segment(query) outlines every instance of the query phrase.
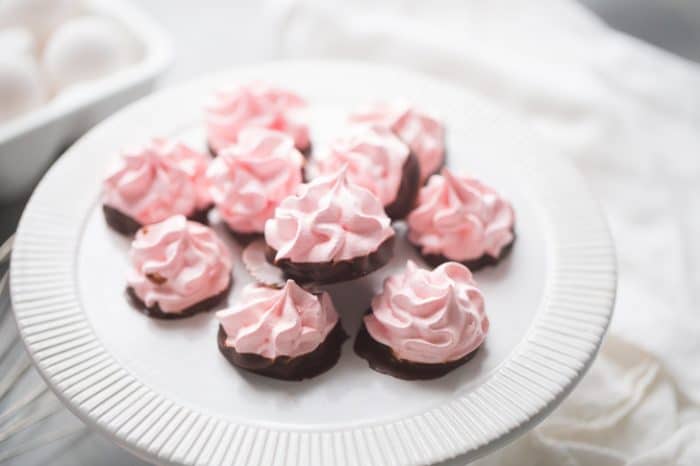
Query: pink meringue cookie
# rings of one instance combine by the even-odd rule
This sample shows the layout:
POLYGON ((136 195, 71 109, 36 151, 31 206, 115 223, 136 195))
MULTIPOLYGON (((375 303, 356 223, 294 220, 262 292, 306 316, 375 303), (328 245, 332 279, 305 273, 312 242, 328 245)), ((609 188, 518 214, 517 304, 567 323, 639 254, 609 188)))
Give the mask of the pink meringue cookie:
POLYGON ((204 153, 197 151, 182 143, 163 140, 158 140, 162 146, 165 156, 171 158, 179 168, 183 170, 194 183, 196 194, 196 209, 201 210, 209 208, 213 203, 209 190, 209 181, 206 175, 207 170, 211 161, 211 157, 204 153))
POLYGON ((207 174, 210 186, 210 193, 222 218, 232 230, 242 233, 262 233, 266 221, 272 217, 275 209, 283 199, 292 194, 302 182, 302 172, 305 161, 303 156, 294 146, 294 141, 284 133, 258 128, 247 128, 240 133, 237 143, 227 148, 212 162, 207 174))
POLYGON ((444 167, 440 175, 433 175, 419 193, 417 207, 406 217, 409 229, 408 237, 411 242, 420 247, 424 255, 435 254, 457 261, 474 261, 486 255, 496 260, 500 255, 502 250, 514 240, 513 230, 515 218, 512 206, 494 190, 473 178, 456 175, 444 167))
POLYGON ((104 181, 102 199, 104 205, 113 208, 143 225, 158 222, 177 214, 191 216, 197 208, 197 190, 190 176, 169 155, 173 149, 173 145, 163 140, 155 139, 146 145, 125 149, 117 165, 104 181))
POLYGON ((269 246, 277 250, 275 260, 288 259, 297 263, 314 263, 343 261, 366 255, 375 251, 388 239, 394 236, 394 231, 380 201, 369 191, 348 181, 345 167, 335 174, 317 177, 309 183, 300 185, 297 193, 284 199, 276 210, 274 215, 265 225, 265 238, 269 246))
POLYGON ((278 88, 262 82, 254 82, 232 88, 217 90, 207 101, 205 107, 206 128, 209 145, 215 153, 236 142, 242 129, 251 127, 264 128, 284 132, 293 139, 297 148, 302 151, 310 147, 309 130, 304 113, 307 104, 301 97, 286 89, 278 88))
POLYGON ((410 154, 408 146, 404 143, 386 126, 372 125, 358 125, 351 128, 342 136, 332 141, 326 154, 318 163, 319 172, 323 174, 335 173, 347 164, 347 177, 350 182, 365 188, 371 192, 386 206, 390 204, 396 199, 401 183, 405 164, 410 154))
POLYGON ((484 309, 484 300, 472 277, 471 272, 464 266, 455 262, 445 263, 431 271, 417 267, 412 261, 408 261, 406 269, 402 273, 390 277, 385 280, 382 292, 372 300, 372 313, 364 317, 366 329, 373 339, 389 347, 397 359, 428 364, 440 364, 458 360, 473 352, 483 343, 489 328, 489 321, 484 309))
POLYGON ((423 110, 417 108, 402 99, 392 102, 376 102, 354 112, 349 116, 349 121, 353 123, 371 123, 384 125, 390 128, 407 144, 418 159, 421 171, 421 180, 425 181, 430 175, 436 173, 444 163, 445 153, 444 128, 441 122, 436 118, 423 110))
POLYGON ((303 289, 292 280, 288 280, 282 289, 272 288, 257 284, 249 284, 243 291, 238 304, 233 308, 220 311, 216 314, 226 334, 225 345, 234 349, 239 353, 252 353, 271 359, 283 356, 294 358, 312 352, 323 342, 338 322, 339 318, 329 294, 324 292, 317 296, 303 289))
POLYGON ((232 265, 231 255, 227 247, 212 229, 196 222, 188 221, 183 215, 175 215, 159 223, 144 227, 137 233, 132 243, 129 255, 131 266, 127 273, 127 283, 137 297, 149 308, 157 305, 163 313, 176 314, 224 291, 230 286, 232 265))

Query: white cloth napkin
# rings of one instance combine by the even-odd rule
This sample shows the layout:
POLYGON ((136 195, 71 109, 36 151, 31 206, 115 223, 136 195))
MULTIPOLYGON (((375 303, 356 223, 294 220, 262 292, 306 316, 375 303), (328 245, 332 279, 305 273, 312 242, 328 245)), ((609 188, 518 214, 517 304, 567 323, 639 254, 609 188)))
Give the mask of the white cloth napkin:
POLYGON ((280 36, 276 52, 283 57, 319 57, 352 58, 403 65, 447 79, 492 100, 496 105, 526 121, 543 139, 580 168, 605 206, 617 245, 619 261, 619 294, 611 331, 595 364, 575 392, 540 426, 503 449, 477 462, 481 465, 700 465, 700 184, 700 68, 608 28, 584 8, 571 1, 543 0, 532 2, 458 0, 408 1, 277 0, 270 2, 280 36))

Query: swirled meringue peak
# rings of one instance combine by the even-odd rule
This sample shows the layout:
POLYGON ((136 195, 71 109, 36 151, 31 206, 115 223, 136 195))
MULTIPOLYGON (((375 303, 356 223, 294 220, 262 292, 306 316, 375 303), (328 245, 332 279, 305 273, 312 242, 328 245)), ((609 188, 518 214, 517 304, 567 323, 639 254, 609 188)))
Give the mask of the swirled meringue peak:
POLYGON ((232 264, 230 252, 226 246, 213 230, 196 222, 188 221, 183 215, 175 215, 162 222, 141 228, 132 243, 130 253, 131 267, 127 273, 127 284, 148 308, 157 305, 163 313, 177 313, 224 291, 230 285, 232 264))
POLYGON ((104 204, 117 210, 143 225, 158 222, 176 214, 190 215, 196 210, 198 198, 195 184, 186 171, 170 155, 177 150, 185 150, 160 139, 154 139, 148 144, 123 150, 119 161, 116 166, 103 182, 103 192, 102 199, 104 204))
POLYGON ((511 205, 494 190, 476 179, 454 174, 445 167, 439 175, 433 175, 419 193, 417 207, 406 217, 409 228, 408 238, 414 244, 420 247, 423 254, 437 254, 456 261, 466 261, 478 259, 486 254, 497 260, 503 249, 513 241, 514 237, 513 231, 515 216, 511 205))
POLYGON ((349 121, 353 123, 373 123, 388 126, 408 145, 419 161, 422 182, 426 180, 430 175, 438 171, 444 162, 445 149, 444 128, 442 124, 438 119, 427 112, 417 108, 404 100, 397 100, 392 102, 385 102, 381 101, 373 103, 352 113, 349 117, 349 121))
POLYGON ((325 292, 315 295, 303 289, 292 280, 288 280, 283 288, 279 289, 253 283, 245 287, 239 302, 235 307, 217 312, 217 317, 227 336, 225 345, 233 348, 239 353, 250 353, 259 355, 269 359, 274 359, 280 356, 297 357, 315 350, 326 338, 338 322, 338 315, 329 294, 325 292))
POLYGON ((212 205, 212 199, 209 192, 209 182, 206 176, 206 173, 211 160, 209 155, 195 150, 183 143, 161 139, 157 142, 161 147, 166 157, 170 157, 174 161, 177 166, 185 172, 195 185, 196 197, 196 207, 198 210, 205 209, 212 205))
POLYGON ((304 113, 306 102, 299 96, 291 91, 260 82, 254 82, 216 91, 210 96, 205 105, 206 132, 210 146, 216 152, 236 142, 242 130, 249 127, 265 128, 284 132, 293 139, 296 147, 303 150, 309 147, 309 130, 304 113))
POLYGON ((409 260, 404 271, 385 280, 382 292, 372 300, 372 312, 364 317, 365 327, 373 339, 389 347, 397 358, 417 363, 438 364, 459 360, 474 351, 483 343, 489 328, 489 321, 484 309, 484 300, 472 277, 471 272, 464 266, 455 262, 445 263, 431 271, 419 267, 409 260))
POLYGON ((283 199, 292 194, 302 182, 302 172, 305 161, 303 156, 294 146, 293 140, 284 133, 258 128, 248 128, 241 132, 237 143, 227 148, 212 162, 207 174, 211 186, 210 193, 222 217, 233 231, 244 233, 262 233, 266 221, 272 217, 275 209, 283 199))
POLYGON ((330 143, 327 153, 318 162, 319 173, 326 174, 334 173, 347 164, 347 176, 349 181, 365 188, 377 196, 385 207, 396 199, 402 179, 404 166, 410 154, 408 146, 403 142, 386 126, 374 125, 357 125, 348 129, 345 134, 330 143))
POLYGON ((345 166, 335 174, 317 177, 309 183, 301 185, 295 194, 284 199, 276 210, 274 215, 265 225, 265 238, 268 245, 276 250, 275 260, 288 259, 297 263, 312 263, 344 261, 369 254, 377 250, 382 243, 394 235, 394 231, 380 201, 369 191, 348 181, 345 166))

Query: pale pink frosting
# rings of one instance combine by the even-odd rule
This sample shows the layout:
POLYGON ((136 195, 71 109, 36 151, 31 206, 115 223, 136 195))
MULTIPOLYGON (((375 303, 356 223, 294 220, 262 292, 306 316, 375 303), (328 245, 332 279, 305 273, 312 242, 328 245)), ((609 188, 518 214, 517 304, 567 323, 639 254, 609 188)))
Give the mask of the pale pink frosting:
POLYGON ((452 260, 461 261, 476 259, 486 254, 495 258, 499 256, 502 249, 514 240, 513 229, 515 218, 512 206, 494 190, 473 178, 456 175, 444 168, 441 175, 433 175, 425 186, 419 191, 417 206, 407 217, 409 232, 408 238, 413 243, 421 247, 423 254, 440 254, 452 260))
POLYGON ((296 147, 303 150, 309 146, 309 131, 304 112, 307 104, 302 98, 291 91, 260 82, 255 82, 216 91, 205 104, 205 117, 208 140, 211 147, 216 152, 236 142, 241 131, 249 127, 265 128, 284 132, 294 139, 296 147))
POLYGON ((197 151, 182 143, 178 142, 172 142, 165 140, 160 140, 160 144, 162 144, 165 155, 173 159, 178 167, 187 173, 188 177, 194 182, 197 198, 196 205, 198 210, 202 210, 210 207, 212 203, 212 199, 209 192, 209 183, 206 174, 209 165, 211 161, 211 157, 207 154, 197 151))
POLYGON ((142 224, 156 223, 176 214, 191 215, 197 208, 197 190, 193 181, 188 175, 174 160, 167 156, 172 146, 163 140, 155 139, 148 144, 123 150, 119 162, 103 183, 103 203, 117 210, 142 224))
POLYGON ((232 308, 220 311, 216 314, 227 336, 225 345, 233 348, 239 353, 253 353, 272 360, 280 356, 297 357, 306 354, 316 349, 326 338, 338 322, 338 316, 329 294, 325 292, 317 296, 301 288, 293 280, 288 280, 282 290, 257 284, 250 284, 244 289, 237 305, 232 308))
POLYGON ((127 282, 137 296, 149 307, 157 303, 162 311, 168 313, 176 313, 220 293, 228 287, 231 279, 232 262, 229 250, 212 229, 196 222, 188 221, 184 216, 178 215, 169 218, 162 222, 141 228, 137 233, 131 245, 130 256, 131 266, 127 273, 127 282))
POLYGON ((391 102, 377 102, 355 112, 350 115, 350 121, 357 123, 376 123, 390 127, 411 149, 419 161, 421 176, 421 180, 425 180, 429 176, 437 171, 444 161, 445 146, 443 125, 439 120, 425 111, 417 108, 402 100, 391 102))
POLYGON ((294 146, 293 140, 284 133, 257 128, 248 128, 240 133, 238 142, 224 150, 211 164, 207 174, 211 186, 210 193, 222 217, 233 230, 243 233, 263 233, 265 223, 273 214, 275 209, 284 198, 294 193, 296 189, 302 182, 302 173, 304 158, 294 146))
POLYGON ((455 262, 445 263, 431 271, 419 268, 410 260, 402 273, 390 277, 385 280, 382 292, 372 300, 372 313, 363 318, 369 334, 377 341, 389 347, 397 358, 419 363, 436 364, 458 360, 477 349, 483 343, 489 328, 489 321, 484 309, 484 299, 472 278, 471 272, 464 266, 455 262))
POLYGON ((286 198, 275 211, 275 215, 265 224, 265 238, 268 244, 277 251, 276 259, 286 259, 300 263, 312 263, 347 260, 366 255, 377 250, 383 242, 394 235, 394 231, 381 203, 372 193, 361 187, 348 182, 344 168, 335 174, 317 177, 308 184, 301 184, 295 195, 286 198))
POLYGON ((386 126, 372 125, 358 125, 348 129, 347 133, 333 141, 324 157, 319 160, 318 166, 320 172, 325 174, 336 173, 342 166, 347 165, 347 176, 349 181, 365 188, 377 196, 384 206, 391 204, 396 198, 401 183, 404 165, 410 153, 408 146, 403 142, 386 126))

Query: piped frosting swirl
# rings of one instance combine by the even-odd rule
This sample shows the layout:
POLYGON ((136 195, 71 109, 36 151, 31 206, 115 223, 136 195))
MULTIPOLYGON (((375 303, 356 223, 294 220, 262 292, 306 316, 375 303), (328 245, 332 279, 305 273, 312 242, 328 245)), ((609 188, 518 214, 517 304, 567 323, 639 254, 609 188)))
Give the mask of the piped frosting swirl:
POLYGON ((514 240, 513 229, 515 217, 512 206, 494 190, 476 179, 457 175, 445 168, 440 175, 433 175, 425 186, 419 191, 417 206, 407 217, 409 229, 408 239, 421 248, 423 254, 439 254, 456 261, 464 261, 477 259, 486 254, 494 258, 498 258, 503 248, 514 240))
POLYGON ((366 123, 381 124, 390 128, 408 145, 419 161, 421 177, 423 181, 438 170, 444 162, 445 146, 443 125, 438 119, 427 112, 416 107, 403 100, 398 100, 391 102, 375 102, 352 113, 349 118, 350 122, 357 123, 366 123))
POLYGON ((365 188, 377 196, 385 207, 396 199, 400 187, 404 166, 410 154, 408 146, 403 142, 386 126, 374 125, 357 125, 348 129, 344 135, 336 139, 331 143, 325 156, 319 160, 318 166, 320 172, 324 174, 334 173, 347 164, 347 176, 349 181, 365 188))
POLYGON ((210 193, 224 221, 235 231, 243 233, 263 233, 265 223, 273 214, 275 209, 284 198, 294 193, 296 189, 302 182, 302 174, 304 159, 300 152, 295 149, 293 140, 284 133, 257 128, 247 128, 240 133, 237 143, 227 148, 212 162, 207 174, 210 185, 210 193))
POLYGON ((277 251, 275 260, 286 259, 299 263, 314 263, 347 260, 367 255, 377 250, 382 243, 394 235, 394 231, 380 201, 370 191, 348 182, 345 167, 335 174, 317 177, 309 183, 300 185, 296 194, 283 200, 276 210, 274 216, 265 224, 265 238, 268 244, 277 251))
POLYGON ((124 149, 117 164, 104 181, 102 199, 104 204, 113 208, 130 217, 143 225, 158 222, 177 214, 189 216, 196 210, 198 200, 196 186, 186 171, 171 156, 174 145, 162 139, 154 139, 150 143, 140 146, 124 149))
POLYGON ((179 168, 185 172, 194 184, 196 193, 196 209, 201 210, 206 209, 212 205, 212 199, 209 190, 209 182, 206 176, 207 170, 211 161, 211 157, 204 153, 197 151, 182 143, 163 140, 159 140, 159 145, 161 145, 165 156, 171 158, 179 168))
POLYGON ((389 347, 397 358, 418 363, 439 364, 458 360, 477 349, 483 343, 489 328, 489 321, 484 309, 484 300, 472 277, 471 272, 464 266, 455 262, 445 263, 431 271, 417 267, 411 260, 404 271, 385 280, 382 292, 372 300, 372 313, 363 318, 368 332, 375 340, 389 347))
POLYGON ((292 280, 288 280, 282 289, 273 288, 257 284, 251 284, 245 287, 237 305, 232 308, 220 311, 216 314, 227 336, 225 344, 240 353, 250 353, 273 359, 281 356, 296 357, 309 353, 318 347, 338 323, 338 316, 329 294, 324 292, 319 295, 312 294, 299 286, 292 280))
POLYGON ((230 253, 226 246, 211 229, 196 222, 188 221, 184 216, 176 215, 158 223, 141 228, 133 240, 129 254, 131 265, 127 273, 127 282, 135 294, 149 307, 156 305, 165 313, 177 313, 225 290, 230 285, 232 264, 230 253))
POLYGON ((207 135, 210 146, 216 152, 237 141, 240 133, 243 129, 251 127, 264 128, 284 132, 293 139, 296 147, 304 151, 309 145, 309 131, 304 112, 307 103, 300 96, 286 89, 278 88, 262 82, 255 82, 219 90, 213 93, 205 104, 205 118, 207 135))

